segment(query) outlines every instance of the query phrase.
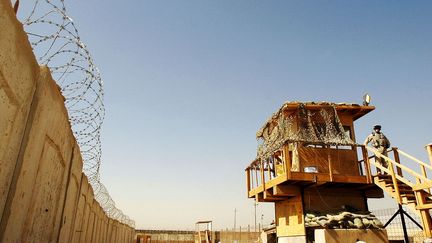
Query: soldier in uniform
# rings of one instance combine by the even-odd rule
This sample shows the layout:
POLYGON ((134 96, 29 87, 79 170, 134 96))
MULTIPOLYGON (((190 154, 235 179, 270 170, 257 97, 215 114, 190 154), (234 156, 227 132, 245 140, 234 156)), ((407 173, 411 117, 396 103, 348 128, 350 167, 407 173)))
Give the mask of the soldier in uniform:
MULTIPOLYGON (((364 142, 365 146, 370 143, 378 152, 385 156, 387 156, 387 150, 390 146, 390 142, 387 138, 381 131, 381 125, 375 125, 373 128, 374 131, 368 136, 364 142)), ((375 157, 375 160, 384 167, 387 168, 388 164, 386 160, 381 158, 375 157)), ((381 171, 377 168, 377 171, 380 175, 381 171)))

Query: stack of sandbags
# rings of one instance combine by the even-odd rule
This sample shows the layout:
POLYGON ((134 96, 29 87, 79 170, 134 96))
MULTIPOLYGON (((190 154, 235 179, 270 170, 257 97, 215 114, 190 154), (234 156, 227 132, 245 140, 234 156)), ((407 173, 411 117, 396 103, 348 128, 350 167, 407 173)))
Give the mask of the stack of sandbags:
POLYGON ((342 212, 338 214, 325 214, 325 215, 317 213, 307 213, 305 216, 305 227, 319 227, 337 229, 376 229, 383 228, 383 225, 380 221, 376 216, 369 212, 365 213, 360 213, 342 212))

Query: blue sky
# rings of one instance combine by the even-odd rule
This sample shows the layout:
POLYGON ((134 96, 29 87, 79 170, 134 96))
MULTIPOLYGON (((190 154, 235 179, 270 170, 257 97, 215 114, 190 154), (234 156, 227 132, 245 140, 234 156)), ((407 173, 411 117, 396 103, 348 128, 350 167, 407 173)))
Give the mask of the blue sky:
MULTIPOLYGON (((357 122, 357 138, 362 141, 368 135, 373 124, 381 122, 385 134, 391 139, 392 144, 425 160, 424 145, 432 142, 430 127, 432 121, 431 108, 432 72, 432 2, 428 1, 171 1, 90 1, 67 1, 66 5, 94 59, 104 78, 106 115, 102 133, 103 148, 101 177, 119 208, 136 221, 138 228, 181 229, 192 229, 196 220, 213 219, 217 228, 233 227, 234 208, 238 208, 237 225, 253 225, 253 200, 246 198, 244 169, 256 154, 255 133, 266 119, 286 100, 347 102, 361 103, 362 95, 367 91, 372 97, 372 104, 378 109, 357 122)), ((273 218, 272 204, 259 204, 258 217, 264 213, 264 223, 268 224, 273 218)), ((393 207, 390 200, 370 203, 372 208, 393 207)))

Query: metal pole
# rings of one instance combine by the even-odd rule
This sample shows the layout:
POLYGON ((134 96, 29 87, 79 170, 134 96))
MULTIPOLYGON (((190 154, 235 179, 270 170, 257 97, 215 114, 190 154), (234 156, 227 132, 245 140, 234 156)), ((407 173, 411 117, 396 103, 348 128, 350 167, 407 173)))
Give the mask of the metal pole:
POLYGON ((234 230, 233 234, 234 232, 234 236, 233 239, 234 237, 233 242, 235 240, 236 236, 236 213, 237 211, 235 207, 234 212, 234 230))
POLYGON ((264 229, 263 220, 264 214, 262 214, 261 217, 261 225, 264 229))
POLYGON ((415 220, 407 213, 405 212, 407 211, 403 211, 403 214, 406 216, 415 224, 421 229, 423 230, 423 227, 415 220))
POLYGON ((236 213, 237 211, 235 207, 234 212, 234 232, 236 228, 236 213))
POLYGON ((254 222, 255 224, 254 229, 256 233, 257 227, 256 211, 257 203, 255 199, 254 204, 254 222))
POLYGON ((402 207, 403 206, 399 204, 398 207, 399 205, 399 212, 401 219, 402 226, 404 235, 404 241, 405 243, 409 243, 408 235, 407 233, 405 221, 404 217, 404 213, 403 213, 404 211, 402 207))

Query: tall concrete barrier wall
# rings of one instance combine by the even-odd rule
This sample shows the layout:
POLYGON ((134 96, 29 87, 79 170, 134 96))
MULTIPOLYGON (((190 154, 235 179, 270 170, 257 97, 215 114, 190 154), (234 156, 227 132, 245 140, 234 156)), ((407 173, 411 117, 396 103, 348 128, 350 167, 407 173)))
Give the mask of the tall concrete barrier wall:
POLYGON ((2 0, 0 3, 0 48, 1 46, 0 58, 0 135, 0 215, 2 215, 5 207, 7 195, 10 187, 14 171, 17 166, 18 157, 31 104, 39 75, 39 67, 34 56, 30 45, 26 38, 23 38, 23 30, 21 24, 17 21, 13 12, 9 11, 10 5, 7 1, 2 0), (17 70, 17 66, 22 67, 17 70))
MULTIPOLYGON (((150 242, 155 243, 162 243, 166 242, 175 243, 190 243, 199 242, 197 241, 199 240, 195 241, 195 232, 193 231, 186 231, 166 230, 136 230, 137 234, 140 240, 138 241, 137 239, 137 242, 144 243, 150 242)), ((216 235, 215 237, 215 232, 213 232, 213 236, 214 242, 218 242, 216 235)))
POLYGON ((12 8, 10 0, 0 0, 0 218, 0 242, 133 242, 135 233, 134 229, 109 218, 95 199, 93 191, 86 176, 82 172, 83 163, 80 151, 72 132, 64 102, 64 98, 52 77, 49 69, 38 65, 21 23, 17 20, 12 8))

